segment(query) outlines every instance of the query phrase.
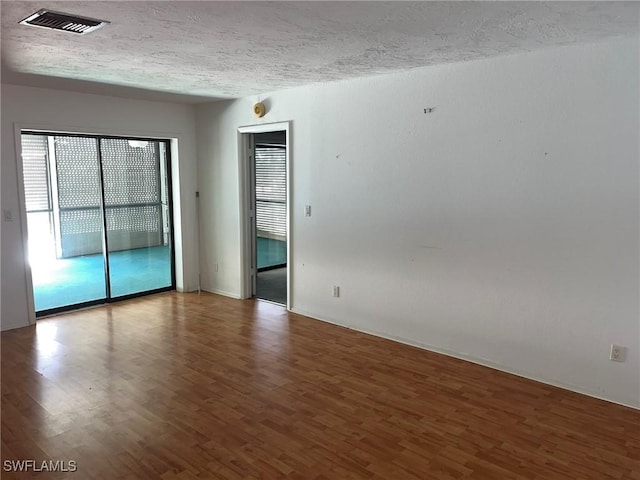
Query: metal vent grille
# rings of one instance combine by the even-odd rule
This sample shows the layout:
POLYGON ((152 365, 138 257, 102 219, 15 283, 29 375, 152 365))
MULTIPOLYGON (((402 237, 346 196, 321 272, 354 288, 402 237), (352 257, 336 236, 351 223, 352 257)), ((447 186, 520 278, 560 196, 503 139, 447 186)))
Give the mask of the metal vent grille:
POLYGON ((64 31, 76 34, 85 34, 96 30, 110 22, 78 16, 42 9, 37 12, 22 20, 20 24, 51 29, 64 31))

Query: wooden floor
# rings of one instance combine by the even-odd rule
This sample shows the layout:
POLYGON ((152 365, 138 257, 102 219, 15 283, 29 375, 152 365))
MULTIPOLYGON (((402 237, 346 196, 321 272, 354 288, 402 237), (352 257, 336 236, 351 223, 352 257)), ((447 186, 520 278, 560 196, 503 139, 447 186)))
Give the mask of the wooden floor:
POLYGON ((36 326, 2 333, 2 460, 32 459, 77 462, 76 473, 2 473, 2 478, 143 479, 280 479, 455 479, 640 479, 640 412, 461 361, 299 316, 266 302, 239 301, 213 295, 170 293, 42 320, 36 326))

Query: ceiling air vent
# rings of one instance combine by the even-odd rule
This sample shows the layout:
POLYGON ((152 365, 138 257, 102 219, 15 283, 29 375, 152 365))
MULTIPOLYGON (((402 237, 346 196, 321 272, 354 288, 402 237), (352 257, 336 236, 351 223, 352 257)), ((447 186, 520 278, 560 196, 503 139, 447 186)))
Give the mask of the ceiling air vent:
POLYGON ((51 29, 64 31, 77 34, 86 34, 100 28, 109 22, 100 20, 77 16, 69 14, 42 9, 37 12, 22 20, 20 24, 51 29))

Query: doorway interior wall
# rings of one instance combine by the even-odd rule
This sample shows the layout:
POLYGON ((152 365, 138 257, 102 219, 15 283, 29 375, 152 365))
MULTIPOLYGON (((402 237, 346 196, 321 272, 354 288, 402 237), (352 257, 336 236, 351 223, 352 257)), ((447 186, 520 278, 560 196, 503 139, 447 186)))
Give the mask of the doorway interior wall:
POLYGON ((21 131, 22 170, 27 226, 29 261, 36 317, 85 306, 138 296, 144 294, 175 289, 175 270, 171 208, 170 148, 168 140, 67 134, 35 131, 21 131))
POLYGON ((239 128, 240 142, 240 176, 243 180, 242 185, 241 205, 243 224, 241 229, 243 250, 242 255, 242 298, 254 297, 285 305, 289 310, 291 306, 291 290, 290 187, 290 123, 281 123, 239 128))

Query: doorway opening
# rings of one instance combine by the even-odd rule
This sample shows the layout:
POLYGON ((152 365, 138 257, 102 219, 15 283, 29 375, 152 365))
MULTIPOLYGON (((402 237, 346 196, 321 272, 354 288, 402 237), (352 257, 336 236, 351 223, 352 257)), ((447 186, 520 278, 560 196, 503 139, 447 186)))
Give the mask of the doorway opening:
POLYGON ((240 129, 245 181, 244 210, 244 276, 243 298, 253 297, 290 307, 290 283, 289 190, 289 154, 288 135, 289 123, 254 127, 244 127, 240 129))
POLYGON ((255 222, 256 264, 257 268, 255 297, 284 305, 287 303, 287 277, 286 192, 286 132, 280 131, 254 134, 255 190, 255 222))
POLYGON ((36 317, 96 304, 175 289, 175 269, 173 242, 169 140, 80 135, 29 131, 21 132, 23 182, 27 224, 29 259, 36 317))

